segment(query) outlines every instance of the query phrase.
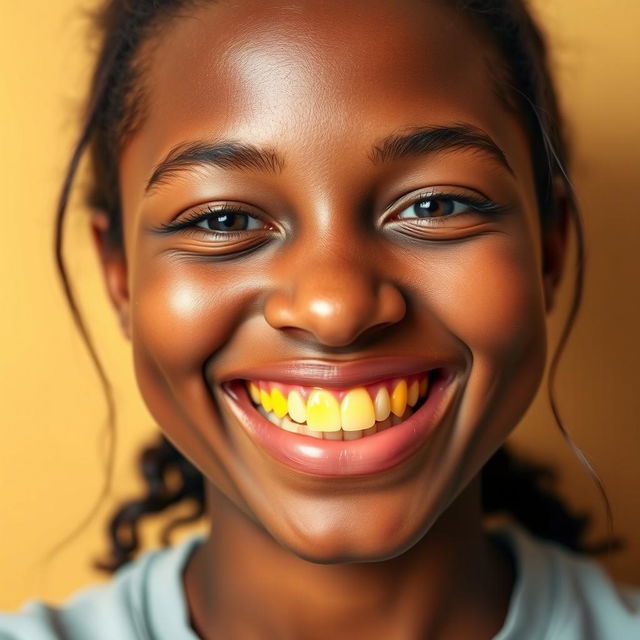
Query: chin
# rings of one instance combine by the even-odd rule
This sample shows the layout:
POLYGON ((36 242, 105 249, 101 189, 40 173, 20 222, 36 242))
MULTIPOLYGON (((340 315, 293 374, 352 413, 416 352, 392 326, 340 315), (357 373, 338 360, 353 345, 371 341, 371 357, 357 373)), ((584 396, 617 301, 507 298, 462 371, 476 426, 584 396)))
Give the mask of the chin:
POLYGON ((388 561, 405 553, 417 545, 428 533, 439 515, 431 509, 426 509, 421 515, 415 512, 409 517, 408 500, 396 501, 395 505, 386 500, 374 505, 373 499, 368 509, 362 504, 349 508, 348 501, 335 501, 331 504, 305 504, 306 508, 288 512, 284 527, 278 526, 277 531, 269 531, 272 537, 286 550, 307 561, 318 564, 369 563, 388 561))

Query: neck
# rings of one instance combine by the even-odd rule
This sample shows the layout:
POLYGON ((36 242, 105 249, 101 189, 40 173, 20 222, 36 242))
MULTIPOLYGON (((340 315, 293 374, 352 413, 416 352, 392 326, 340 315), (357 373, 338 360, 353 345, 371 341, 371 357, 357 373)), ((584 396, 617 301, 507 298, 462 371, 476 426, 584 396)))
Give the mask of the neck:
POLYGON ((454 502, 418 544, 402 555, 384 562, 322 565, 306 561, 283 548, 265 531, 241 513, 214 490, 209 491, 209 513, 213 514, 212 534, 191 558, 185 573, 185 586, 194 627, 202 638, 226 637, 367 638, 464 638, 470 640, 491 639, 503 625, 513 582, 510 564, 493 546, 483 531, 480 504, 479 481, 474 481, 454 502))

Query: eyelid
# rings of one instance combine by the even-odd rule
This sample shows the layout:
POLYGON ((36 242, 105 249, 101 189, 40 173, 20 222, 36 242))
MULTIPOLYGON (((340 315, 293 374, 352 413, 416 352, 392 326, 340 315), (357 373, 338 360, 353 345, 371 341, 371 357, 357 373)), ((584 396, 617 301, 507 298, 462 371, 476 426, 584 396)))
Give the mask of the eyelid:
MULTIPOLYGON (((401 221, 392 219, 401 213, 407 208, 420 201, 429 199, 438 200, 450 200, 467 204, 472 211, 480 214, 497 214, 506 212, 511 208, 497 203, 478 190, 452 186, 444 186, 440 187, 432 187, 407 193, 385 207, 382 224, 401 221)), ((465 212, 442 217, 437 219, 455 218, 465 216, 465 212)))
POLYGON ((199 228, 205 230, 197 225, 210 216, 225 213, 235 213, 245 215, 263 223, 265 230, 273 229, 274 225, 267 221, 265 215, 257 211, 256 208, 245 203, 229 201, 227 202, 210 202, 195 206, 180 213, 167 223, 161 224, 157 229, 158 231, 168 233, 191 228, 199 228))

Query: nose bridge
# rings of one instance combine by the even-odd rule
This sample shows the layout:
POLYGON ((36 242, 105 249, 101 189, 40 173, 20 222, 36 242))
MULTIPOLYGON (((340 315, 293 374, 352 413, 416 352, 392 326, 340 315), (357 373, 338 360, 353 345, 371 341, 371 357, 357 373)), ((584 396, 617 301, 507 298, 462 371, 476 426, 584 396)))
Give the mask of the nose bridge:
POLYGON ((379 277, 374 267, 357 247, 337 247, 332 243, 323 243, 315 247, 312 252, 307 252, 303 260, 304 264, 297 273, 294 297, 303 307, 307 305, 312 313, 322 316, 331 316, 333 321, 356 322, 362 313, 371 312, 379 285, 379 277))
POLYGON ((368 330, 398 322, 405 314, 405 301, 399 289, 383 275, 372 253, 363 242, 354 241, 354 236, 342 226, 339 232, 326 230, 317 237, 305 237, 284 261, 280 286, 270 295, 265 308, 266 319, 274 328, 300 330, 313 337, 320 343, 330 346, 347 346, 368 330))

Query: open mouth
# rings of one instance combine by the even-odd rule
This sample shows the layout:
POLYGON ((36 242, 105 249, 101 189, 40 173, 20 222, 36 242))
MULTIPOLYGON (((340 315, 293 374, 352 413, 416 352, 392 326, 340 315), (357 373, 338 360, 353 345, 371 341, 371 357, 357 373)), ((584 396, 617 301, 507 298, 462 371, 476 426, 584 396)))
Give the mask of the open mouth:
MULTIPOLYGON (((410 458, 429 440, 431 432, 441 423, 456 394, 456 371, 452 368, 425 369, 421 372, 390 376, 383 374, 363 383, 360 364, 354 369, 342 368, 339 375, 321 375, 327 371, 312 364, 306 367, 315 374, 298 376, 298 369, 286 365, 277 370, 279 380, 269 380, 272 367, 259 373, 253 370, 252 377, 240 375, 224 383, 230 408, 254 444, 287 467, 306 474, 328 477, 352 477, 376 474, 397 466, 410 458)), ((376 363, 367 363, 367 368, 375 369, 376 363)), ((389 370, 389 366, 383 361, 380 368, 389 370)))
POLYGON ((324 440, 355 440, 376 434, 398 425, 415 413, 426 400, 430 387, 430 372, 384 380, 371 384, 342 389, 333 389, 286 384, 264 380, 244 381, 253 405, 261 415, 282 430, 324 440))

